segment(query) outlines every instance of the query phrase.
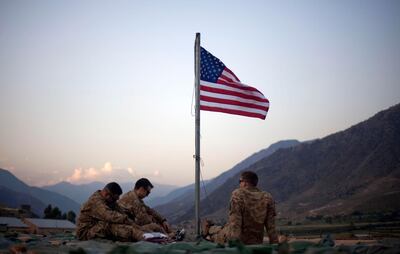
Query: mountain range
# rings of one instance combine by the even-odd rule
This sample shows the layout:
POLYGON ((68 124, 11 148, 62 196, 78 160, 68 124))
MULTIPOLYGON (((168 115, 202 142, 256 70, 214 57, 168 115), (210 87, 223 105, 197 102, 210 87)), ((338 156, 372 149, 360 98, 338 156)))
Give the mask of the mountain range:
MULTIPOLYGON (((71 210, 78 214, 81 204, 87 200, 89 196, 97 190, 101 189, 107 184, 102 182, 93 182, 86 184, 73 184, 66 182, 61 182, 54 185, 39 187, 35 187, 29 186, 15 176, 10 172, 4 169, 0 169, 0 205, 4 205, 8 207, 17 208, 24 204, 28 204, 31 205, 31 210, 37 215, 42 216, 44 210, 47 205, 57 206, 61 211, 66 212, 71 210)), ((151 198, 145 201, 150 205, 157 204, 157 198, 168 193, 177 188, 176 186, 153 183, 154 187, 151 198), (156 203, 152 203, 154 199, 156 203)), ((121 183, 120 185, 124 193, 132 189, 134 185, 133 181, 132 182, 121 183)))
POLYGON ((77 213, 79 212, 80 204, 63 195, 56 193, 37 187, 29 186, 8 171, 4 169, 0 169, 0 203, 9 207, 16 208, 23 204, 27 204, 31 205, 31 209, 36 215, 42 216, 45 207, 50 204, 53 206, 57 206, 61 211, 66 212, 71 210, 77 213))
POLYGON ((3 186, 0 186, 0 204, 4 205, 7 207, 16 208, 20 208, 22 204, 29 204, 31 207, 31 212, 32 212, 36 215, 42 215, 44 210, 46 206, 42 201, 34 197, 33 197, 29 194, 17 192, 7 188, 3 186))
MULTIPOLYGON (((175 199, 185 197, 186 203, 189 205, 193 203, 194 189, 194 184, 192 184, 178 188, 177 186, 161 184, 153 182, 154 188, 152 191, 150 196, 145 199, 146 204, 153 207, 160 206, 167 203, 169 204, 175 199)), ((284 140, 286 141, 281 141, 271 145, 271 146, 256 153, 244 160, 231 169, 226 171, 214 179, 204 181, 203 183, 207 189, 207 191, 213 191, 218 186, 224 182, 233 175, 249 165, 260 159, 268 156, 277 150, 299 144, 300 142, 296 140, 284 140)), ((41 188, 66 196, 80 204, 87 200, 90 195, 95 191, 104 187, 106 183, 100 182, 93 182, 85 184, 73 184, 64 181, 54 185, 44 186, 41 188)), ((132 189, 134 185, 134 182, 127 182, 123 183, 119 183, 124 193, 132 189)), ((174 210, 169 210, 167 214, 176 214, 175 208, 174 210)))
MULTIPOLYGON (((251 170, 257 173, 259 177, 259 188, 270 192, 276 200, 279 217, 302 218, 306 216, 323 215, 349 214, 355 211, 367 212, 400 211, 400 155, 400 103, 377 114, 369 119, 347 129, 323 138, 280 149, 251 163, 247 163, 240 171, 251 170)), ((212 185, 212 181, 208 185, 212 186, 207 196, 202 197, 200 216, 218 219, 226 219, 230 195, 233 190, 238 187, 240 172, 237 171, 221 184, 212 185)), ((187 196, 180 196, 169 203, 156 207, 174 223, 193 219, 194 214, 193 195, 189 201, 187 196)))

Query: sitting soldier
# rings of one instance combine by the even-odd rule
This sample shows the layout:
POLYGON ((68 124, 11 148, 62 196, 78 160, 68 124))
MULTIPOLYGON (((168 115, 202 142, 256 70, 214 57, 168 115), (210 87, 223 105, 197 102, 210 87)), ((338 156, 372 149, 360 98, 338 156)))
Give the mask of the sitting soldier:
POLYGON ((275 222, 274 222, 276 214, 275 209, 275 205, 273 200, 271 194, 262 191, 257 188, 258 177, 254 172, 246 171, 242 173, 239 181, 240 187, 232 192, 230 203, 229 216, 228 222, 224 227, 220 226, 215 226, 209 221, 205 220, 202 224, 202 234, 204 238, 222 244, 229 240, 239 240, 246 244, 261 244, 263 241, 264 231, 264 227, 266 228, 269 238, 270 243, 278 243, 278 237, 275 228, 275 222))
POLYGON ((136 224, 123 213, 116 202, 122 193, 121 187, 116 182, 110 182, 103 189, 97 191, 89 197, 88 201, 83 204, 81 208, 77 224, 76 236, 80 240, 87 240, 97 238, 101 238, 120 241, 138 241, 143 240, 143 236, 144 232, 142 228, 136 224))
POLYGON ((119 206, 123 208, 130 218, 134 220, 136 224, 144 228, 158 232, 165 233, 172 237, 174 236, 168 223, 167 220, 154 210, 149 207, 143 202, 143 198, 147 197, 150 193, 153 186, 150 181, 146 178, 140 178, 135 184, 134 189, 124 194, 118 202, 119 206))

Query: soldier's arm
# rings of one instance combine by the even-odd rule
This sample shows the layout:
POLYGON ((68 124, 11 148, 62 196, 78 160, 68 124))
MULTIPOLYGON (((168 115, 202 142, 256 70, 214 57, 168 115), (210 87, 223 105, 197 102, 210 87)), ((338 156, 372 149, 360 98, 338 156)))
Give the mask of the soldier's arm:
POLYGON ((135 221, 137 221, 139 225, 143 225, 148 224, 153 222, 152 219, 152 218, 147 212, 146 206, 141 202, 137 200, 133 202, 131 207, 130 208, 131 212, 135 215, 135 221))
POLYGON ((119 203, 116 204, 118 204, 117 207, 118 209, 117 210, 121 213, 127 215, 127 216, 129 220, 129 222, 125 224, 134 224, 135 218, 134 214, 130 211, 129 207, 127 207, 119 203))
POLYGON ((146 209, 147 213, 155 219, 157 223, 162 224, 165 220, 166 222, 166 219, 158 213, 158 212, 151 208, 146 205, 144 205, 146 209))
POLYGON ((103 221, 120 224, 127 223, 129 222, 128 216, 122 213, 117 210, 113 210, 102 202, 97 202, 99 203, 93 204, 91 211, 91 216, 102 221, 103 221))
POLYGON ((243 204, 242 200, 233 193, 230 202, 230 206, 228 224, 229 229, 227 231, 227 236, 228 240, 230 240, 239 239, 242 231, 242 220, 243 208, 243 204))
POLYGON ((275 222, 276 211, 275 207, 275 203, 273 199, 271 198, 269 202, 267 204, 267 213, 266 218, 264 224, 267 231, 268 236, 270 241, 270 243, 278 243, 278 235, 276 231, 275 222))
POLYGON ((133 205, 132 205, 134 201, 130 199, 129 195, 127 198, 126 196, 121 199, 120 198, 117 202, 120 212, 127 215, 129 219, 135 221, 135 217, 136 215, 133 208, 133 205))

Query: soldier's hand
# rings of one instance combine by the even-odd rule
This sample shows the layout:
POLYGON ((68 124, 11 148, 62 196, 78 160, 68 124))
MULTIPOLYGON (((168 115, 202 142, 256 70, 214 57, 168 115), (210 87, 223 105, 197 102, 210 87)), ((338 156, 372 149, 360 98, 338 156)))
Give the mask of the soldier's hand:
POLYGON ((288 237, 284 235, 279 235, 278 238, 278 243, 283 243, 288 242, 288 237))
POLYGON ((136 225, 136 224, 132 219, 128 218, 127 218, 125 222, 125 224, 130 225, 136 225))

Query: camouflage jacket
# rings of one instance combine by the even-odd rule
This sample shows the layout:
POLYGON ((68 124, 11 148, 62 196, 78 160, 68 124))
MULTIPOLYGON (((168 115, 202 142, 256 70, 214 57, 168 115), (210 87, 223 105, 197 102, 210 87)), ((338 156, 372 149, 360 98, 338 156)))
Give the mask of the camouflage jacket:
POLYGON ((276 215, 275 204, 271 194, 261 191, 255 187, 249 187, 245 188, 239 188, 233 191, 231 195, 229 216, 226 233, 227 239, 239 239, 246 244, 259 244, 263 242, 264 226, 266 229, 271 243, 276 243, 278 240, 277 234, 275 228, 275 217, 276 215))
POLYGON ((118 203, 125 211, 129 216, 132 219, 140 226, 156 222, 154 223, 162 224, 166 219, 154 210, 147 206, 136 194, 133 190, 124 194, 118 203))
POLYGON ((89 197, 88 201, 83 204, 80 211, 80 214, 77 221, 77 234, 78 238, 84 235, 88 230, 94 226, 99 222, 102 222, 118 224, 128 224, 132 225, 135 223, 129 219, 127 215, 122 212, 117 203, 113 206, 107 203, 105 199, 101 195, 99 190, 93 194, 89 197))

